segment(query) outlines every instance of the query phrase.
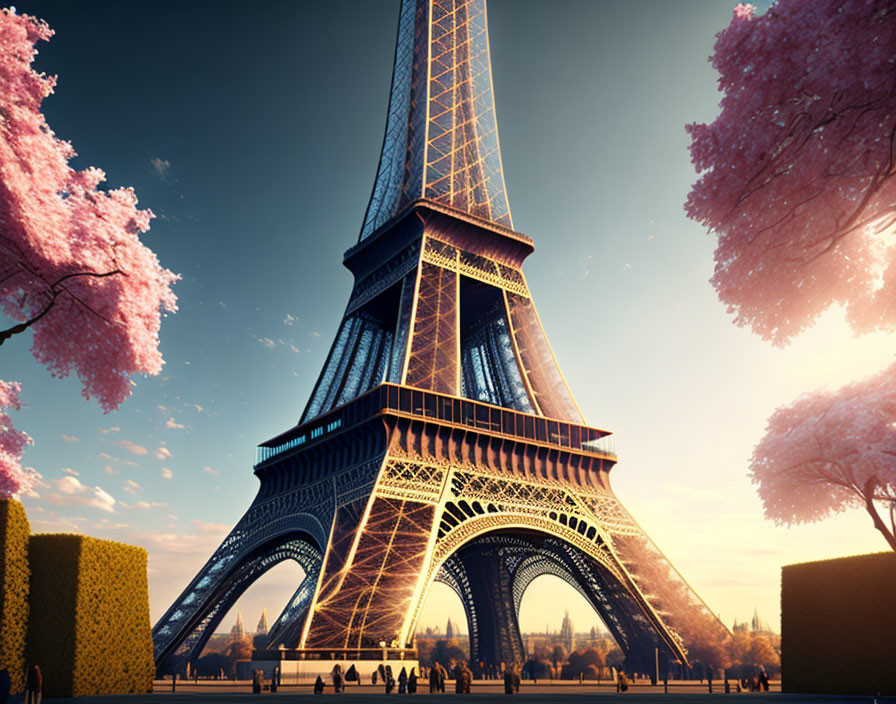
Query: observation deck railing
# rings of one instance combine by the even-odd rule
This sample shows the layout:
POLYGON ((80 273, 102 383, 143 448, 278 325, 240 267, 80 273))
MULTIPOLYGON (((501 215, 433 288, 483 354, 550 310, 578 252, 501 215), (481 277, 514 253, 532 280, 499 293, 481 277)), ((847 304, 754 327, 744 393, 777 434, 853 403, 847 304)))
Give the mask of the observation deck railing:
POLYGON ((610 460, 616 460, 615 436, 604 430, 504 408, 476 401, 405 386, 384 383, 347 403, 302 425, 296 427, 257 446, 255 467, 284 453, 329 434, 338 429, 351 427, 378 414, 386 414, 414 418, 431 419, 436 422, 474 429, 580 452, 599 455, 610 460))

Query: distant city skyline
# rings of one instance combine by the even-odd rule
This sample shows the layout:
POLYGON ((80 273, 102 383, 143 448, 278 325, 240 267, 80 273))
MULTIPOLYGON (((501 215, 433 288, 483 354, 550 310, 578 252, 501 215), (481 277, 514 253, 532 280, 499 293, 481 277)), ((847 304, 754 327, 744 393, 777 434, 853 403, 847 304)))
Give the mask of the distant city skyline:
MULTIPOLYGON (((23 459, 44 476, 36 496, 22 499, 35 532, 80 532, 142 546, 149 550, 150 612, 154 624, 241 516, 258 486, 252 472, 253 447, 296 423, 324 361, 349 293, 352 278, 340 265, 343 251, 356 243, 382 143, 399 1, 342 4, 305 1, 266 3, 259 12, 236 3, 163 5, 27 0, 17 10, 46 19, 58 34, 39 50, 37 69, 60 77, 44 108, 52 128, 78 150, 77 167, 102 167, 111 186, 131 186, 157 216, 144 239, 165 266, 184 276, 176 288, 181 310, 163 321, 160 344, 167 363, 161 377, 135 379, 134 396, 111 416, 81 399, 78 381, 53 379, 31 359, 26 337, 3 345, 3 379, 21 381, 24 407, 12 421, 36 440, 23 459)), ((781 565, 886 549, 860 509, 787 530, 768 522, 746 473, 748 459, 774 408, 815 387, 839 385, 891 362, 895 336, 876 334, 854 339, 835 310, 783 351, 734 326, 709 285, 714 240, 684 216, 682 205, 695 175, 689 162, 684 124, 713 120, 720 95, 706 57, 735 4, 706 0, 687 3, 489 0, 489 22, 498 126, 514 225, 533 237, 538 251, 525 263, 526 276, 558 361, 589 424, 615 432, 620 462, 610 475, 615 492, 689 583, 728 627, 758 610, 777 631, 781 565)), ((578 593, 552 576, 537 579, 522 598, 521 628, 528 633, 561 619, 567 608, 574 624, 596 624, 599 618, 578 593)), ((273 622, 301 575, 295 564, 282 564, 263 576, 223 619, 268 608, 273 622)), ((450 588, 435 585, 417 629, 451 620, 467 630, 462 606, 450 588)))
MULTIPOLYGON (((569 610, 565 608, 563 620, 555 627, 551 627, 549 623, 545 623, 545 629, 523 632, 522 635, 563 635, 566 620, 570 619, 573 637, 583 637, 589 635, 596 630, 602 637, 613 637, 599 618, 593 625, 584 629, 576 629, 574 620, 569 617, 569 610)), ((430 632, 434 635, 443 635, 449 639, 452 635, 469 637, 465 620, 455 621, 449 616, 445 622, 444 629, 437 624, 418 627, 417 631, 418 635, 430 632)), ((739 620, 736 616, 732 623, 728 624, 732 631, 743 630, 762 632, 774 632, 760 616, 758 609, 754 609, 753 616, 749 619, 739 620)), ((222 621, 218 631, 213 635, 221 637, 229 635, 233 638, 235 634, 247 635, 251 633, 245 629, 245 622, 241 611, 237 610, 233 618, 233 622, 228 630, 226 621, 222 621)), ((264 634, 268 632, 266 617, 267 607, 263 607, 258 624, 252 634, 264 634)))

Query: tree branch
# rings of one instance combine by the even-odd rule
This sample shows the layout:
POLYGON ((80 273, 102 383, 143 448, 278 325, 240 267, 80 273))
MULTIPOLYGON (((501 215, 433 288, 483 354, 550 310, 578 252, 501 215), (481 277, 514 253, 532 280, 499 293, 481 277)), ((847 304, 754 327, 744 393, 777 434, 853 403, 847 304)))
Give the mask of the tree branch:
POLYGON ((873 502, 875 485, 879 482, 876 477, 871 477, 864 483, 864 496, 866 509, 871 517, 874 524, 875 528, 879 530, 891 548, 896 552, 896 530, 890 531, 886 525, 880 517, 873 502))
POLYGON ((24 332, 44 317, 54 305, 60 292, 56 287, 61 287, 62 291, 67 293, 89 310, 99 315, 64 286, 62 286, 63 282, 72 278, 84 276, 96 278, 104 278, 118 274, 127 275, 119 269, 104 273, 86 272, 78 272, 65 275, 50 285, 50 300, 40 312, 28 320, 13 326, 5 330, 0 331, 0 346, 14 335, 24 332))
POLYGON ((896 536, 896 501, 891 501, 889 513, 890 513, 891 527, 892 531, 896 536))

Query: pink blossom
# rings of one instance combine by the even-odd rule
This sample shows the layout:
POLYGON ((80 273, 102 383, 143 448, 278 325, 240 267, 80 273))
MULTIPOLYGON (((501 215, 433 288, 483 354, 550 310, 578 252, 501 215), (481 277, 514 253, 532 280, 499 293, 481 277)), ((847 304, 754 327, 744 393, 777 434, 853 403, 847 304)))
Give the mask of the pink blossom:
POLYGON ((10 417, 4 410, 8 408, 18 410, 22 407, 18 397, 22 385, 16 382, 5 382, 0 379, 0 498, 14 498, 23 493, 27 493, 39 477, 35 470, 21 466, 21 459, 25 446, 31 442, 31 438, 25 433, 14 428, 10 417))
POLYGON ((751 4, 740 3, 735 8, 733 12, 735 18, 748 20, 753 18, 757 8, 751 4))

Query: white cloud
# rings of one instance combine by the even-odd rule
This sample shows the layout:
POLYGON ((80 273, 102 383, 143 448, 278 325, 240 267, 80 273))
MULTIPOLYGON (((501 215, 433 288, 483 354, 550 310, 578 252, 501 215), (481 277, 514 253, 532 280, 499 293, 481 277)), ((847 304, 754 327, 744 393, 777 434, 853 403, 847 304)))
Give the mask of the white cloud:
POLYGON ((166 422, 166 427, 172 429, 183 429, 187 427, 183 424, 177 423, 173 417, 170 417, 166 422))
POLYGON ((163 467, 161 470, 161 476, 166 479, 171 479, 173 476, 173 472, 169 469, 163 467))
POLYGON ((112 513, 116 512, 113 507, 116 503, 115 499, 99 486, 90 487, 86 486, 73 476, 66 476, 52 482, 53 492, 45 495, 44 499, 53 506, 85 506, 112 513))
POLYGON ((33 475, 35 482, 33 486, 25 492, 25 495, 34 498, 40 498, 41 495, 36 491, 36 488, 50 488, 50 485, 43 481, 43 475, 42 475, 32 468, 29 467, 26 469, 33 473, 33 475))
POLYGON ((61 469, 61 472, 75 477, 79 476, 78 472, 68 467, 66 467, 61 469))
POLYGON ((65 494, 76 494, 86 488, 79 480, 73 477, 64 477, 53 482, 54 488, 65 494))
POLYGON ((141 457, 149 453, 148 449, 144 447, 127 440, 123 440, 121 441, 114 441, 113 444, 117 445, 130 452, 141 457))
POLYGON ((111 427, 109 428, 98 428, 98 429, 101 433, 106 434, 114 432, 118 432, 120 431, 120 427, 111 427))
POLYGON ((172 457, 172 453, 164 446, 160 446, 155 452, 155 457, 160 460, 164 460, 172 457))
POLYGON ((132 480, 128 480, 123 488, 124 491, 134 496, 141 488, 138 483, 132 480))
POLYGON ((204 471, 212 475, 218 475, 220 471, 213 469, 213 468, 209 466, 204 466, 204 471))
POLYGON ((292 326, 295 322, 299 320, 299 316, 294 316, 288 313, 283 321, 284 325, 292 326))
POLYGON ((64 441, 70 443, 75 443, 79 442, 79 437, 63 434, 59 437, 64 441))
POLYGON ((198 413, 203 413, 204 409, 203 406, 202 406, 198 404, 193 404, 194 407, 198 413))
POLYGON ((266 338, 256 338, 267 347, 272 349, 276 347, 276 344, 274 340, 264 337, 266 338))
POLYGON ((193 519, 193 527, 202 532, 225 533, 229 531, 230 527, 226 525, 203 521, 198 519, 193 519))
POLYGON ((116 522, 114 523, 103 517, 100 522, 93 525, 94 529, 102 530, 105 529, 119 530, 123 529, 130 528, 130 524, 116 522))
POLYGON ((163 178, 168 174, 171 165, 170 161, 162 159, 158 157, 151 158, 149 162, 159 177, 163 178))
MULTIPOLYGON (((130 460, 124 460, 120 458, 110 455, 104 452, 99 453, 99 457, 114 463, 121 463, 126 465, 135 466, 139 466, 138 463, 130 460)), ((117 473, 117 469, 113 472, 108 473, 117 473)))
POLYGON ((119 474, 119 470, 114 468, 110 465, 106 465, 103 470, 108 474, 113 476, 119 474))
POLYGON ((144 500, 137 500, 133 505, 134 508, 140 509, 144 510, 152 508, 166 508, 170 509, 170 507, 167 503, 163 502, 148 502, 144 500))
MULTIPOLYGON (((29 521, 34 532, 48 533, 59 532, 80 534, 83 532, 80 524, 86 523, 86 518, 77 516, 71 517, 58 516, 53 512, 50 520, 37 519, 29 521)), ((33 509, 29 507, 29 515, 33 509)))
POLYGON ((184 534, 153 532, 136 536, 136 542, 150 551, 150 558, 175 555, 180 556, 188 556, 206 560, 214 551, 220 541, 221 533, 215 534, 210 532, 199 534, 184 534))

